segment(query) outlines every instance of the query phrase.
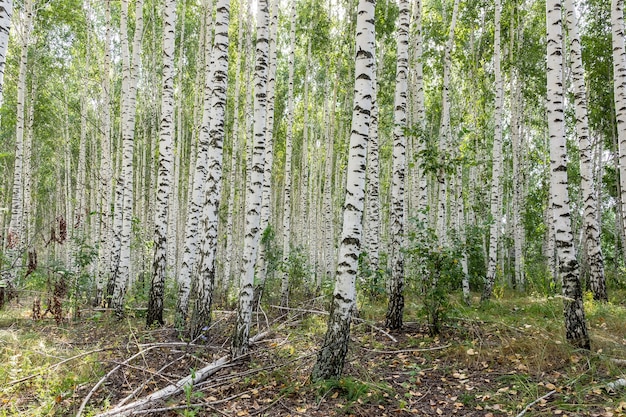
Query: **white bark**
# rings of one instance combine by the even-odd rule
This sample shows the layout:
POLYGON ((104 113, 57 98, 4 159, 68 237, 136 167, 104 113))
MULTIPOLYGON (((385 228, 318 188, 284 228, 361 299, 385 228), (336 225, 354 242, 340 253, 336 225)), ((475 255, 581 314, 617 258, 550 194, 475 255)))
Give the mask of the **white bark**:
POLYGON ((214 44, 211 61, 212 73, 212 94, 210 106, 210 114, 211 125, 202 128, 208 130, 209 141, 208 168, 203 209, 201 220, 203 228, 200 251, 196 300, 192 316, 190 332, 191 337, 195 338, 206 330, 211 321, 211 308, 215 281, 216 259, 218 240, 218 210, 221 197, 222 177, 223 143, 225 134, 226 114, 226 102, 228 75, 228 54, 229 40, 228 35, 230 12, 230 0, 218 0, 216 7, 214 44))
POLYGON ((458 14, 459 4, 459 0, 455 0, 450 24, 448 37, 444 52, 443 86, 442 89, 442 110, 439 149, 441 166, 437 175, 438 187, 437 208, 436 232, 441 246, 446 246, 448 242, 446 226, 448 211, 448 204, 447 199, 448 195, 447 184, 449 180, 448 176, 445 171, 446 157, 448 153, 450 144, 451 136, 450 115, 451 99, 449 90, 450 86, 450 75, 452 62, 451 57, 454 39, 454 35, 458 14))
POLYGON ((111 41, 111 31, 110 0, 105 0, 105 30, 102 84, 102 100, 99 113, 102 120, 100 141, 99 192, 101 196, 98 202, 100 220, 99 233, 98 274, 96 282, 96 288, 95 305, 100 305, 103 301, 105 285, 110 276, 112 227, 112 215, 111 211, 112 195, 112 183, 113 173, 111 155, 111 117, 110 113, 111 107, 111 83, 110 79, 111 61, 110 45, 111 41))
MULTIPOLYGON (((366 180, 366 199, 364 227, 364 237, 363 242, 364 250, 367 254, 367 258, 371 270, 376 273, 380 267, 379 262, 381 223, 380 180, 379 147, 378 122, 379 109, 377 101, 378 83, 375 81, 372 82, 372 108, 370 120, 370 130, 368 144, 366 180)), ((376 56, 376 46, 375 44, 373 54, 374 58, 372 71, 376 80, 378 79, 378 68, 376 56)), ((383 55, 383 48, 379 48, 379 59, 382 63, 383 55)))
MULTIPOLYGON (((260 230, 261 234, 265 233, 266 229, 270 224, 270 213, 272 189, 273 143, 275 85, 276 81, 276 48, 278 21, 278 2, 274 0, 271 6, 271 13, 269 45, 269 62, 266 97, 267 97, 267 110, 264 171, 262 197, 261 201, 260 230)), ((258 252, 256 268, 256 274, 257 282, 255 285, 255 301, 259 302, 265 283, 267 270, 266 257, 267 246, 261 241, 258 252)))
POLYGON ((136 0, 135 19, 135 31, 133 39, 133 48, 131 57, 128 42, 128 0, 122 0, 122 11, 120 23, 122 56, 122 101, 121 105, 122 143, 121 175, 118 181, 116 192, 116 208, 121 208, 115 215, 116 221, 115 228, 118 241, 116 245, 117 252, 114 252, 114 272, 113 276, 114 284, 111 305, 116 311, 118 317, 123 316, 124 301, 126 290, 130 280, 131 252, 130 248, 133 210, 133 167, 137 82, 141 53, 141 42, 143 34, 143 0, 136 0))
POLYGON ((249 175, 250 181, 246 196, 246 208, 245 235, 243 255, 243 264, 241 269, 240 288, 236 328, 232 343, 232 355, 239 356, 247 353, 249 345, 249 335, 252 316, 254 270, 260 235, 260 213, 265 161, 265 157, 267 85, 269 53, 268 29, 269 21, 268 0, 260 0, 258 4, 257 17, 256 62, 254 80, 254 124, 251 169, 249 175))
MULTIPOLYGON (((185 239, 183 253, 183 258, 178 278, 179 288, 179 295, 177 307, 176 320, 178 326, 187 326, 189 299, 192 281, 192 275, 197 262, 198 238, 199 220, 203 205, 204 189, 207 173, 209 141, 211 86, 212 79, 210 66, 212 46, 211 41, 211 31, 208 27, 205 32, 204 69, 205 78, 204 85, 203 111, 202 122, 198 140, 195 168, 190 174, 192 178, 191 200, 188 208, 185 229, 185 239)), ((212 1, 208 0, 209 7, 207 11, 207 20, 212 16, 212 1)))
POLYGON ((494 132, 492 163, 492 177, 490 203, 490 235, 488 256, 489 258, 484 290, 481 299, 482 302, 488 301, 491 297, 496 277, 498 246, 502 213, 501 184, 502 166, 503 162, 502 149, 503 98, 504 94, 503 87, 503 82, 501 70, 501 29, 500 25, 502 8, 501 0, 496 0, 495 5, 495 18, 494 53, 495 79, 494 132))
POLYGON ((410 11, 409 0, 399 0, 399 20, 397 34, 397 52, 396 85, 394 105, 393 155, 392 178, 392 190, 390 214, 391 248, 391 261, 392 269, 390 298, 386 318, 386 327, 393 329, 398 329, 402 327, 402 317, 404 305, 404 257, 402 251, 405 227, 405 192, 406 158, 407 97, 408 83, 408 65, 409 27, 410 11))
POLYGON ((360 0, 358 5, 356 31, 355 79, 352 124, 350 138, 345 201, 343 211, 343 225, 339 250, 337 272, 331 310, 326 334, 312 373, 312 380, 328 379, 341 374, 348 346, 351 320, 355 304, 356 294, 355 281, 358 268, 358 259, 361 249, 362 227, 362 218, 365 194, 365 176, 370 117, 373 93, 373 69, 375 34, 374 14, 375 0, 360 0))
MULTIPOLYGON (((613 60, 613 73, 614 77, 613 84, 616 122, 617 126, 617 137, 619 161, 620 205, 621 217, 618 222, 621 232, 621 236, 626 236, 626 54, 624 22, 624 4, 623 0, 612 0, 611 5, 611 13, 613 60)), ((623 251, 626 253, 626 245, 622 240, 623 251)))
MULTIPOLYGON (((290 46, 288 58, 289 62, 287 109, 286 119, 285 172, 285 186, 283 200, 283 264, 287 266, 290 258, 291 238, 291 209, 292 179, 293 136, 294 114, 294 78, 295 56, 296 38, 295 34, 296 26, 296 2, 292 0, 290 8, 290 46)), ((289 297, 289 271, 283 271, 281 282, 281 306, 287 306, 289 297)))
POLYGON ((581 283, 579 277, 579 269, 574 246, 571 225, 571 218, 568 189, 567 162, 564 115, 563 90, 562 34, 561 6, 560 0, 546 0, 547 22, 547 112, 550 143, 550 193, 552 197, 553 219, 559 272, 563 284, 562 288, 564 308, 566 335, 568 341, 577 347, 588 350, 590 346, 583 307, 581 283))
POLYGON ((573 0, 565 0, 566 19, 569 35, 571 73, 574 90, 576 125, 576 129, 580 151, 580 168, 582 197, 584 208, 583 231, 585 241, 582 246, 586 249, 587 261, 589 265, 590 285, 596 300, 608 301, 604 273, 604 265, 600 239, 600 227, 597 220, 596 209, 596 196, 594 184, 592 144, 589 134, 589 127, 587 109, 587 101, 585 81, 585 73, 582 58, 582 51, 578 29, 578 24, 573 0))
POLYGON ((13 0, 0 0, 0 107, 3 103, 4 81, 4 74, 6 62, 6 54, 8 49, 9 35, 13 10, 13 0))
POLYGON ((161 115, 160 126, 158 172, 156 196, 154 244, 154 256, 151 288, 147 316, 147 327, 157 322, 163 325, 163 303, 164 289, 167 267, 167 244, 169 220, 169 207, 172 184, 173 162, 173 145, 174 125, 173 121, 174 101, 174 56, 177 0, 166 0, 163 19, 164 25, 163 29, 162 62, 163 73, 162 80, 161 115))
POLYGON ((11 206, 11 216, 7 236, 7 255, 10 266, 6 276, 9 285, 13 285, 22 265, 22 252, 24 248, 24 221, 23 217, 24 203, 23 195, 24 189, 23 176, 24 162, 24 131, 26 103, 26 80, 28 69, 28 51, 33 19, 33 5, 32 0, 26 0, 20 14, 22 21, 22 28, 20 48, 20 62, 17 88, 15 152, 11 206))

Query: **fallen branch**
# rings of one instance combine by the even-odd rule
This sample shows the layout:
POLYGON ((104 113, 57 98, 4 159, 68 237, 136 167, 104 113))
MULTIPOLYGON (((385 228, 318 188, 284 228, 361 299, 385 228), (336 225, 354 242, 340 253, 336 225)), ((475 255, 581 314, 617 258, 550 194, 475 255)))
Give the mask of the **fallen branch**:
POLYGON ((626 379, 622 378, 620 378, 613 382, 607 383, 606 388, 607 392, 613 393, 625 387, 626 387, 626 379))
POLYGON ((402 350, 382 350, 372 349, 361 347, 361 349, 371 352, 383 354, 398 354, 402 353, 423 352, 432 351, 445 349, 451 346, 451 344, 446 344, 446 345, 427 348, 404 349, 402 350))
POLYGON ((516 417, 521 417, 533 406, 541 401, 546 399, 555 393, 556 393, 556 390, 552 390, 543 396, 539 398, 538 398, 526 406, 516 417))
MULTIPOLYGON (((172 384, 141 399, 123 406, 114 408, 98 415, 95 417, 121 417, 133 415, 137 411, 143 409, 156 402, 165 400, 184 391, 185 386, 191 385, 193 386, 203 381, 210 376, 231 363, 238 358, 231 359, 229 355, 226 355, 203 368, 195 372, 193 376, 189 375, 172 384)), ((89 399, 97 387, 97 385, 83 401, 76 417, 80 416, 89 399)), ((254 343, 261 340, 269 334, 269 332, 263 332, 250 339, 250 343, 254 343)), ((105 379, 103 378, 98 384, 100 384, 105 379)))

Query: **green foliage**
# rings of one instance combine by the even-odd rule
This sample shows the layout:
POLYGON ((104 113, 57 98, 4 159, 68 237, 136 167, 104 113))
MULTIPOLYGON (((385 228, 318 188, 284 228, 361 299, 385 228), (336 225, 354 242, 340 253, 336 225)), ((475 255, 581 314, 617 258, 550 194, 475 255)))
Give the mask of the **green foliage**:
POLYGON ((442 323, 446 318, 446 314, 449 308, 449 294, 454 288, 458 288, 463 275, 460 261, 462 256, 461 247, 457 241, 453 241, 448 247, 439 246, 438 240, 434 231, 418 221, 415 221, 415 230, 409 235, 410 243, 407 252, 410 256, 410 262, 415 263, 413 271, 418 271, 412 280, 417 281, 423 304, 422 311, 426 316, 430 334, 435 335, 440 333, 442 323))
POLYGON ((386 384, 382 383, 367 383, 351 377, 347 376, 336 379, 330 379, 317 382, 316 386, 318 390, 318 395, 323 397, 332 392, 337 392, 341 397, 345 398, 348 402, 345 412, 349 412, 351 406, 356 402, 363 403, 371 403, 375 404, 383 401, 385 394, 389 394, 393 392, 392 388, 386 384))
POLYGON ((359 268, 357 284, 357 293, 365 295, 369 301, 380 300, 386 294, 385 281, 385 277, 389 275, 389 271, 381 266, 388 264, 387 263, 387 254, 380 254, 379 264, 378 268, 373 267, 366 252, 361 252, 358 262, 359 268))

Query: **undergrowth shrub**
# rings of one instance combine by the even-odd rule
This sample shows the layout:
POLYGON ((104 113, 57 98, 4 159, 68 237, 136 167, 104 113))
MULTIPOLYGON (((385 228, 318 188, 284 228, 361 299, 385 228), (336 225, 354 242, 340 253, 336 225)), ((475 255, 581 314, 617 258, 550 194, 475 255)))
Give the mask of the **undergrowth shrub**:
POLYGON ((462 250, 458 240, 452 239, 448 246, 440 246, 434 230, 426 227, 423 223, 415 220, 415 226, 409 236, 410 243, 407 250, 408 262, 412 264, 413 280, 417 285, 422 301, 422 312, 426 316, 429 332, 432 336, 440 333, 442 324, 450 307, 449 302, 449 295, 452 290, 460 287, 463 274, 461 263, 462 250))

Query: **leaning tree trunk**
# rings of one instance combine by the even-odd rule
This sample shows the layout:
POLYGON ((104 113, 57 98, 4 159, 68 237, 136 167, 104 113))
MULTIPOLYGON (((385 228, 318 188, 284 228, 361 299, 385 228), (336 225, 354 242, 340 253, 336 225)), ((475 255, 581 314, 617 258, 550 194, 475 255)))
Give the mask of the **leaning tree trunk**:
POLYGON ((207 329, 211 321, 211 308, 215 283, 216 259, 218 240, 218 212, 221 195, 222 177, 223 145, 225 133, 226 106, 228 73, 228 61, 230 4, 230 0, 219 0, 216 5, 214 44, 211 63, 213 77, 212 84, 212 94, 210 106, 211 114, 211 125, 203 128, 209 130, 208 172, 205 191, 205 198, 201 220, 203 228, 200 250, 200 259, 198 271, 197 294, 190 324, 190 335, 193 340, 207 329))
POLYGON ((365 189, 366 158, 374 80, 373 68, 375 36, 374 0, 360 0, 358 5, 356 33, 355 80, 352 121, 347 172, 347 180, 343 213, 343 226, 339 250, 337 272, 330 314, 326 334, 311 375, 312 380, 329 379, 341 375, 343 366, 347 352, 350 334, 350 323, 355 306, 356 292, 355 281, 358 268, 358 258, 361 251, 362 219, 365 189))
POLYGON ((579 267, 575 251, 571 226, 571 216, 568 191, 567 158, 565 134, 563 93, 562 84, 563 78, 561 0, 546 0, 547 21, 547 112, 550 143, 550 192, 552 196, 553 220, 555 227, 555 239, 557 251, 558 269, 563 284, 562 287, 566 334, 567 340, 576 347, 589 350, 590 344, 583 307, 582 290, 579 275, 579 267))
POLYGON ((481 302, 487 302, 491 297, 496 277, 497 255, 498 242, 500 233, 500 221, 502 214, 502 201, 500 187, 503 161, 502 150, 502 129, 503 83, 501 71, 501 47, 500 36, 501 4, 501 0, 496 0, 495 9, 495 16, 494 55, 495 77, 495 97, 494 120, 495 126, 493 146, 492 179, 490 205, 490 233, 487 275, 485 281, 485 285, 481 299, 481 302))
POLYGON ((410 9, 408 0, 399 0, 399 19, 397 39, 397 56, 396 85, 394 105, 394 125, 392 191, 390 215, 391 247, 391 262, 392 268, 391 289, 385 325, 391 329, 398 329, 402 327, 402 318, 404 306, 404 257, 402 251, 402 247, 404 239, 405 219, 405 194, 406 147, 407 107, 408 73, 408 54, 410 9))
POLYGON ((608 301, 604 272, 604 266, 600 238, 600 229, 596 213, 596 195, 594 187, 594 182, 592 148, 592 143, 589 136, 585 74, 582 58, 582 52, 574 4, 572 0, 565 0, 566 21, 569 34, 570 58, 571 73, 574 87, 575 112, 576 118, 576 130, 579 142, 580 152, 580 168, 582 197, 584 208, 584 219, 583 224, 584 242, 582 246, 586 249, 590 275, 589 280, 595 300, 608 301))
POLYGON ((176 0, 167 0, 164 9, 163 46, 163 67, 161 111, 158 173, 156 197, 153 272, 146 324, 149 326, 155 323, 163 324, 163 300, 167 263, 167 247, 169 205, 172 185, 173 155, 172 149, 174 129, 173 117, 174 103, 174 57, 176 18, 176 0))
POLYGON ((269 21, 268 0, 258 1, 257 20, 256 59, 254 82, 255 89, 254 96, 254 119, 251 170, 249 174, 250 182, 246 195, 245 236, 243 255, 243 264, 241 269, 240 288, 236 327, 232 342, 232 355, 236 357, 247 353, 249 345, 249 334, 252 317, 253 299, 253 286, 255 263, 258 250, 260 234, 260 219, 261 197, 263 186, 265 159, 267 84, 269 53, 268 29, 269 21))

